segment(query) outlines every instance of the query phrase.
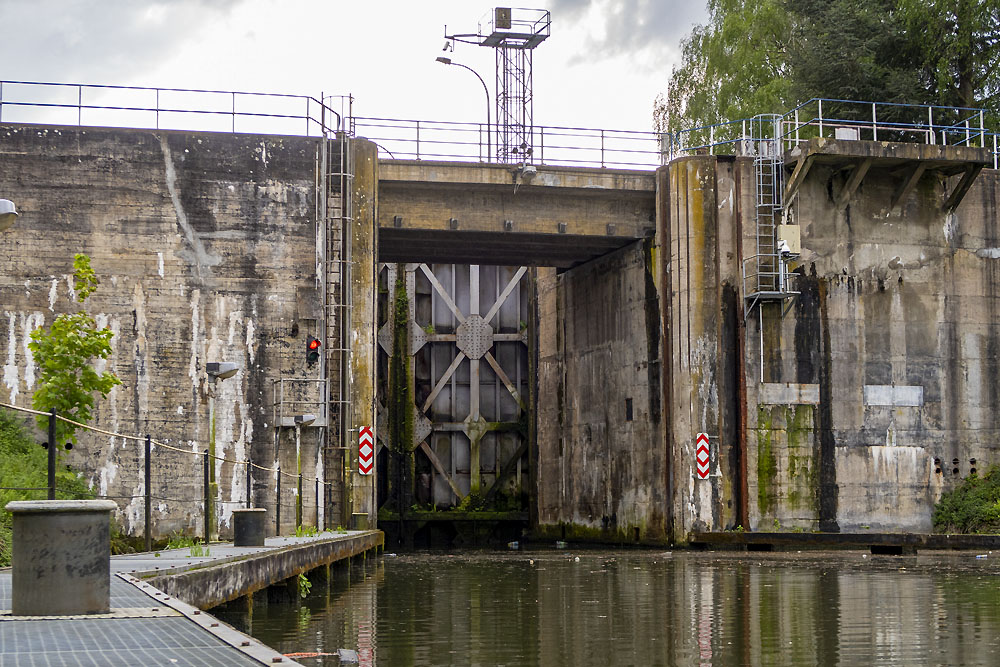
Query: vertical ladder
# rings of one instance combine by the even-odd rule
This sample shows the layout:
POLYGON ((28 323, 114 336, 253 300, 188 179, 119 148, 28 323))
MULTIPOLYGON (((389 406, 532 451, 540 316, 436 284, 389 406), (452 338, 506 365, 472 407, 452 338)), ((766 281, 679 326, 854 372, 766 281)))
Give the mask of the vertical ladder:
POLYGON ((320 161, 322 191, 319 195, 322 223, 317 232, 322 254, 317 260, 322 269, 323 321, 321 325, 324 346, 323 371, 327 380, 328 428, 324 460, 329 476, 339 484, 339 497, 328 498, 328 504, 335 505, 333 515, 339 517, 340 525, 348 525, 348 495, 351 412, 351 397, 348 379, 350 364, 351 290, 351 249, 353 166, 352 138, 345 132, 338 132, 332 137, 328 136, 323 142, 320 161))
POLYGON ((762 115, 752 119, 752 140, 756 149, 754 162, 757 229, 757 286, 755 291, 759 293, 777 293, 783 291, 779 279, 779 261, 776 237, 776 226, 780 220, 783 206, 782 177, 782 162, 779 140, 777 136, 780 120, 778 116, 762 115))

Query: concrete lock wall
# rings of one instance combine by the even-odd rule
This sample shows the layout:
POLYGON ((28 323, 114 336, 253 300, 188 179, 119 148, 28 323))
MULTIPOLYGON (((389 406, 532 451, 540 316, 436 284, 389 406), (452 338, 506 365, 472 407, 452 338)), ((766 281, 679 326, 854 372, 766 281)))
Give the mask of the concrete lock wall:
POLYGON ((554 270, 539 270, 537 283, 538 305, 538 343, 537 468, 539 532, 555 536, 622 541, 663 541, 667 535, 667 458, 663 440, 662 397, 659 362, 660 320, 656 277, 657 251, 651 238, 557 275, 554 270))
MULTIPOLYGON (((87 252, 102 285, 85 306, 98 322, 114 331, 112 357, 97 370, 113 369, 123 381, 97 408, 93 424, 108 431, 145 435, 190 452, 203 452, 209 441, 206 361, 234 361, 242 368, 235 377, 217 382, 216 410, 217 454, 234 460, 245 459, 295 472, 294 436, 289 428, 275 452, 272 379, 318 377, 320 366, 305 367, 305 338, 316 334, 322 300, 317 292, 316 179, 320 140, 313 138, 109 129, 3 126, 0 130, 0 194, 15 201, 23 214, 14 228, 0 236, 3 278, 0 288, 7 341, 0 400, 29 407, 38 372, 27 346, 32 329, 50 324, 58 313, 74 311, 72 271, 73 252, 87 252)), ((128 533, 143 530, 142 443, 80 431, 80 443, 64 460, 84 472, 96 494, 135 497, 119 501, 118 519, 128 533)), ((200 533, 203 491, 201 458, 153 446, 153 534, 200 533)), ((246 492, 244 467, 217 462, 219 529, 229 532, 231 509, 241 506, 246 492)), ((303 429, 303 473, 311 476, 321 463, 316 429, 303 429)), ((273 512, 275 475, 255 472, 255 501, 273 512)), ((295 483, 283 479, 283 524, 294 523, 295 483)), ((311 522, 315 500, 312 485, 306 484, 304 516, 311 522)))
POLYGON ((705 156, 675 160, 669 167, 669 219, 663 220, 667 285, 664 302, 668 405, 668 437, 672 450, 674 537, 681 540, 692 530, 754 529, 930 531, 933 503, 974 469, 984 470, 997 456, 997 303, 997 171, 984 171, 954 214, 941 209, 956 181, 928 173, 898 211, 888 208, 900 180, 895 171, 872 169, 847 206, 837 206, 832 195, 847 177, 839 170, 817 165, 803 184, 790 211, 791 221, 801 225, 803 254, 795 266, 800 295, 783 305, 769 303, 751 311, 744 327, 738 258, 753 254, 756 238, 751 160, 705 156), (701 430, 712 435, 712 479, 694 480, 693 436, 701 430), (741 439, 745 438, 747 485, 740 487, 741 439))

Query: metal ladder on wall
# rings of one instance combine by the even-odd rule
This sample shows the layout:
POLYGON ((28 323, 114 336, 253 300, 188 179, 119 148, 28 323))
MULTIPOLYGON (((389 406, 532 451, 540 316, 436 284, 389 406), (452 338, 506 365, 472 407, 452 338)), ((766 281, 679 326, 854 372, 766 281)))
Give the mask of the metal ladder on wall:
POLYGON ((797 293, 789 289, 790 277, 781 258, 777 240, 777 226, 782 221, 783 207, 783 161, 781 151, 780 131, 781 117, 776 115, 758 115, 751 120, 750 144, 754 161, 756 224, 756 254, 744 261, 743 272, 746 318, 756 305, 763 301, 780 301, 797 293))
POLYGON ((339 515, 340 525, 348 525, 348 489, 350 456, 351 394, 348 380, 350 363, 351 281, 351 243, 353 176, 352 138, 345 132, 337 132, 332 139, 329 135, 322 143, 317 198, 317 231, 318 247, 317 268, 321 269, 323 310, 320 328, 324 350, 322 371, 327 379, 328 430, 324 454, 324 466, 332 478, 339 473, 340 498, 326 498, 326 506, 336 505, 334 515, 339 515))

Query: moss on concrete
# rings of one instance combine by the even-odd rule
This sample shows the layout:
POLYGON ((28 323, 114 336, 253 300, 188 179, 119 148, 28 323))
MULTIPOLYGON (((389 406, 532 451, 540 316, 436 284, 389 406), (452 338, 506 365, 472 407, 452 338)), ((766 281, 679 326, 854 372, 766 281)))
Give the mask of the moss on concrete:
POLYGON ((761 515, 766 515, 774 511, 776 505, 777 491, 777 462, 772 441, 772 422, 769 408, 761 406, 758 410, 758 416, 756 432, 757 438, 757 483, 758 509, 761 515))

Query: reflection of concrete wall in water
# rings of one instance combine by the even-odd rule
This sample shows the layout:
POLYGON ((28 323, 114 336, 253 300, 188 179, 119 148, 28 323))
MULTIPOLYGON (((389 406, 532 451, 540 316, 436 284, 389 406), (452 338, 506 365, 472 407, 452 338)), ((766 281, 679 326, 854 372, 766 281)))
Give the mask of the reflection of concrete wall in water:
POLYGON ((393 449, 401 449, 393 438, 410 437, 404 448, 413 452, 411 460, 389 475, 389 487, 406 486, 401 497, 395 487, 390 505, 417 503, 422 506, 454 507, 470 494, 486 494, 508 462, 512 469, 501 491, 517 496, 527 485, 526 432, 529 383, 527 344, 528 284, 525 268, 443 264, 389 264, 382 267, 380 282, 380 420, 379 437, 393 449), (404 392, 412 415, 393 416, 391 406, 404 392), (407 357, 393 355, 398 341, 407 344, 407 357), (410 418, 406 428, 391 421, 410 418))
MULTIPOLYGON (((218 381, 216 400, 217 454, 242 462, 252 453, 256 462, 270 466, 276 462, 272 432, 271 380, 283 375, 301 377, 319 370, 304 368, 304 337, 315 332, 317 313, 305 307, 300 294, 315 288, 315 175, 317 139, 77 128, 34 128, 7 126, 0 130, 0 190, 25 213, 16 228, 0 237, 3 258, 2 296, 8 343, 0 399, 28 406, 39 374, 26 347, 31 329, 51 322, 57 314, 73 310, 72 253, 89 253, 102 286, 86 304, 100 325, 112 328, 114 352, 106 365, 124 380, 97 409, 94 424, 104 429, 137 435, 149 433, 156 439, 198 454, 207 448, 209 432, 205 362, 234 360, 242 369, 234 378, 218 381)), ((123 528, 134 533, 143 529, 142 443, 83 433, 66 462, 85 470, 95 493, 140 498, 120 501, 123 528)), ((153 447, 153 510, 157 534, 198 529, 201 521, 202 458, 153 447)), ((232 508, 242 505, 246 490, 244 467, 219 462, 220 522, 225 531, 232 508)), ((259 502, 273 501, 274 480, 262 473, 254 483, 259 502)), ((314 437, 307 437, 307 471, 312 471, 317 455, 314 437)), ((283 469, 294 470, 294 447, 281 447, 283 469)))

